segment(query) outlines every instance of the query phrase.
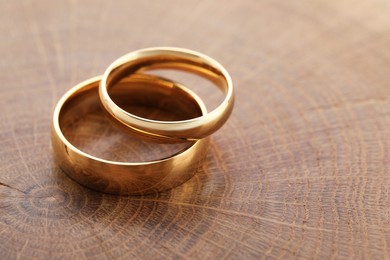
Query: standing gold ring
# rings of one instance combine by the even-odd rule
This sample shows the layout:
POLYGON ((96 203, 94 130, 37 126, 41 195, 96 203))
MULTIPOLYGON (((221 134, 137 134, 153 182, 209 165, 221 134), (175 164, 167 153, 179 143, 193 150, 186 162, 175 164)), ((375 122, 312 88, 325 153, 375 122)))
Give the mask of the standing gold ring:
MULTIPOLYGON (((55 156, 61 168, 73 179, 79 183, 95 190, 108 193, 125 195, 136 194, 147 194, 166 190, 178 186, 192 177, 204 159, 209 142, 209 137, 191 143, 186 149, 170 157, 152 161, 135 163, 111 161, 95 157, 82 151, 69 142, 63 132, 65 126, 80 117, 80 112, 87 111, 99 103, 98 88, 101 77, 95 77, 77 85, 67 92, 59 101, 55 109, 52 124, 52 143, 55 156)), ((156 76, 138 74, 119 80, 109 93, 113 95, 115 89, 120 88, 117 96, 121 97, 130 84, 142 87, 142 93, 147 97, 157 91, 169 98, 185 100, 183 107, 177 109, 184 109, 189 106, 195 107, 197 116, 206 114, 206 109, 201 99, 181 85, 156 76)))
POLYGON ((142 49, 123 56, 112 63, 106 70, 101 80, 99 90, 99 97, 104 109, 112 116, 111 120, 116 120, 125 126, 131 132, 153 141, 170 142, 178 142, 199 140, 213 133, 221 127, 226 121, 232 112, 234 101, 234 94, 232 81, 230 76, 224 67, 219 63, 213 59, 203 54, 185 49, 164 47, 142 49), (124 77, 136 73, 154 69, 176 69, 194 73, 203 77, 211 81, 219 87, 226 94, 225 98, 219 106, 209 113, 192 119, 177 121, 161 121, 148 119, 137 116, 126 111, 119 107, 111 98, 108 92, 113 85, 124 77))

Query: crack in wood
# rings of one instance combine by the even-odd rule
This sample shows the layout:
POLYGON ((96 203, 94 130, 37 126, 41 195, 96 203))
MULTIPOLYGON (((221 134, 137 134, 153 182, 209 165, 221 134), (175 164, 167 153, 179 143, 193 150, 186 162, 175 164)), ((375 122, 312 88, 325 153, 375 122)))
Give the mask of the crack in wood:
POLYGON ((14 187, 2 182, 0 182, 0 186, 2 186, 15 190, 24 194, 26 194, 26 192, 14 187))

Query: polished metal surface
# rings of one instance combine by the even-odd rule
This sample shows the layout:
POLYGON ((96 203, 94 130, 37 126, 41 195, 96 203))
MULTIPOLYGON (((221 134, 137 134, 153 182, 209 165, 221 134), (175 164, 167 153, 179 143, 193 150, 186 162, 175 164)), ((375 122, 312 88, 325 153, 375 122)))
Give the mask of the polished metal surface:
POLYGON ((232 111, 234 103, 234 93, 232 81, 230 76, 224 67, 216 61, 206 55, 193 51, 180 48, 159 47, 155 48, 142 49, 128 54, 121 57, 112 63, 106 70, 100 83, 99 92, 100 100, 105 110, 111 115, 110 119, 118 121, 125 126, 131 133, 142 136, 150 141, 171 142, 181 142, 198 140, 210 135, 219 129, 226 121, 229 117, 232 111), (109 91, 112 86, 124 77, 137 73, 154 69, 175 69, 190 72, 201 76, 211 81, 219 87, 226 94, 225 98, 219 106, 209 113, 191 119, 176 121, 161 121, 144 118, 130 113, 124 110, 115 103, 110 96, 109 91))
MULTIPOLYGON (((59 101, 55 109, 52 124, 52 143, 56 158, 61 168, 73 179, 83 185, 95 190, 112 194, 131 195, 147 194, 166 190, 178 186, 193 176, 203 161, 209 144, 209 137, 191 143, 189 147, 169 157, 153 161, 134 163, 111 161, 95 157, 82 151, 67 140, 62 131, 63 127, 75 120, 83 113, 99 102, 98 89, 101 77, 95 77, 79 84, 67 92, 59 101)), ((129 90, 128 86, 135 86, 144 97, 145 102, 158 102, 158 98, 152 98, 157 93, 161 98, 161 95, 168 99, 175 100, 180 102, 167 102, 168 109, 179 109, 189 114, 189 118, 206 114, 206 109, 201 99, 183 86, 178 83, 172 82, 160 77, 141 74, 137 74, 116 82, 115 86, 110 94, 117 97, 115 102, 120 102, 124 93, 129 90)), ((132 100, 122 100, 127 103, 132 100)), ((139 135, 144 134, 139 131, 139 135)))

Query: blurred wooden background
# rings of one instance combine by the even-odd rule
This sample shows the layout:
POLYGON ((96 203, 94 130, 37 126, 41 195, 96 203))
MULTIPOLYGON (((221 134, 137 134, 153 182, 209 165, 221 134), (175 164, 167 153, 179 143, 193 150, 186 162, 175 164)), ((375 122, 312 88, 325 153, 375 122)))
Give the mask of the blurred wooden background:
MULTIPOLYGON (((191 1, 20 1, 0 1, 0 259, 76 259, 189 258, 203 259, 296 258, 389 258, 390 236, 390 172, 389 168, 390 116, 390 2, 383 0, 295 1, 273 0, 191 1), (122 197, 106 195, 91 191, 70 180, 54 163, 50 142, 50 127, 53 108, 60 96, 78 82, 99 74, 117 57, 133 50, 153 46, 173 46, 190 48, 207 54, 223 63, 231 74, 236 87, 237 100, 234 112, 227 124, 213 136, 212 145, 203 169, 191 181, 169 192, 145 197, 122 197)), ((204 88, 198 90, 211 104, 218 99, 216 88, 204 88)))

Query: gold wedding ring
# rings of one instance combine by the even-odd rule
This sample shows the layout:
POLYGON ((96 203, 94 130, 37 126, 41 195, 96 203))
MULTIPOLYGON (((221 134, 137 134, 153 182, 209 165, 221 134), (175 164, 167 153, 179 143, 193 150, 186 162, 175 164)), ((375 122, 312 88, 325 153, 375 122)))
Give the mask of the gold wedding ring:
POLYGON ((54 153, 60 167, 73 179, 79 183, 94 190, 112 194, 131 195, 138 195, 154 193, 170 189, 183 183, 192 177, 203 162, 209 143, 209 136, 221 127, 229 117, 232 111, 234 102, 234 93, 232 81, 229 74, 223 66, 211 58, 200 53, 180 48, 159 47, 155 48, 142 49, 123 56, 112 63, 101 76, 90 79, 77 85, 67 92, 59 101, 55 109, 52 124, 52 141, 54 153), (105 114, 107 119, 115 125, 138 137, 147 141, 172 143, 179 142, 188 142, 188 146, 171 156, 155 160, 143 162, 125 162, 102 159, 87 153, 70 142, 73 138, 65 133, 68 127, 83 119, 83 115, 92 114, 97 111, 105 114), (221 89, 224 93, 225 97, 221 104, 211 112, 207 113, 204 103, 197 95, 179 83, 160 77, 143 73, 154 69, 172 69, 190 72, 209 80, 221 89), (180 112, 181 117, 174 121, 162 121, 152 117, 145 118, 141 115, 124 109, 126 105, 139 104, 162 107, 166 110, 180 112))
POLYGON ((123 56, 112 63, 106 70, 101 80, 99 90, 99 96, 104 109, 111 115, 110 119, 120 122, 131 132, 147 140, 166 142, 178 142, 199 140, 210 135, 220 128, 226 121, 231 114, 234 102, 234 94, 232 81, 230 76, 224 67, 218 62, 207 56, 197 52, 179 48, 160 47, 156 48, 141 49, 123 56), (123 78, 123 77, 153 69, 175 69, 194 73, 211 81, 219 87, 226 95, 222 103, 215 109, 209 113, 190 119, 178 121, 161 121, 148 119, 137 116, 124 110, 113 101, 109 94, 110 88, 123 78))
MULTIPOLYGON (((112 161, 98 158, 82 151, 69 142, 63 132, 64 127, 79 117, 81 112, 87 112, 91 109, 95 109, 99 105, 98 88, 101 77, 95 77, 77 85, 67 92, 59 101, 55 109, 52 124, 52 144, 59 165, 71 178, 83 185, 95 190, 108 193, 125 195, 134 194, 146 194, 163 191, 177 186, 191 178, 199 167, 204 159, 209 142, 209 138, 205 138, 193 142, 184 150, 169 157, 153 161, 135 163, 112 161)), ((206 114, 206 109, 201 99, 194 93, 179 84, 160 77, 143 74, 134 74, 131 76, 120 80, 116 78, 114 87, 111 79, 110 84, 110 94, 117 97, 116 101, 121 99, 131 85, 136 87, 139 91, 143 91, 145 99, 150 102, 155 94, 161 95, 168 99, 182 101, 182 106, 176 102, 171 108, 191 111, 193 116, 198 117, 206 114)), ((212 77, 217 79, 216 73, 211 73, 212 77)))

